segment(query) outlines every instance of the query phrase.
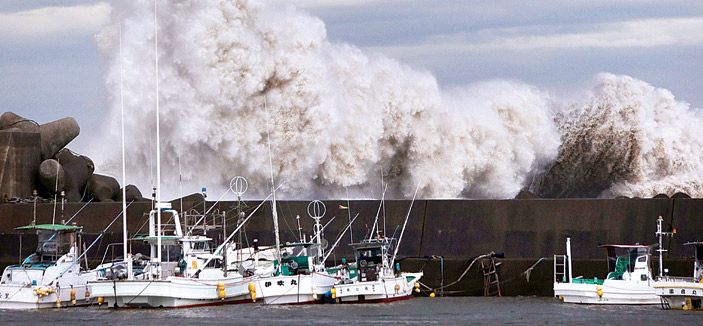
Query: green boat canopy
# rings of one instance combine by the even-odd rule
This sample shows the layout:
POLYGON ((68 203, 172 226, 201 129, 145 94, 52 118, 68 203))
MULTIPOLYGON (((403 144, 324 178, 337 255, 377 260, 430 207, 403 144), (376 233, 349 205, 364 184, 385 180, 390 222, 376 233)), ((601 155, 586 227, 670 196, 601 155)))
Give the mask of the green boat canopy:
POLYGON ((75 230, 79 230, 83 227, 69 225, 55 224, 40 224, 38 225, 31 225, 14 228, 17 230, 30 230, 34 229, 41 230, 66 231, 75 230))

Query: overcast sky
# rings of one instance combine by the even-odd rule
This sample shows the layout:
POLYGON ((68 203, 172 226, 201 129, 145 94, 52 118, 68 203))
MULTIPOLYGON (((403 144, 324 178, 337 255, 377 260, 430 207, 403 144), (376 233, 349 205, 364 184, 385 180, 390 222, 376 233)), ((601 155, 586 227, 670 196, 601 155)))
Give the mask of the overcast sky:
MULTIPOLYGON (((384 53, 417 68, 431 71, 442 87, 447 88, 492 79, 517 79, 555 94, 583 90, 598 72, 629 75, 670 91, 681 101, 686 101, 696 108, 703 108, 703 87, 700 81, 703 69, 703 1, 495 1, 299 0, 292 2, 325 22, 330 41, 353 44, 367 51, 384 53)), ((110 19, 110 4, 98 1, 35 1, 3 0, 0 4, 0 111, 11 111, 43 123, 68 116, 77 118, 84 136, 69 146, 80 152, 91 139, 86 138, 100 127, 108 105, 103 73, 107 70, 99 55, 94 36, 110 19)))

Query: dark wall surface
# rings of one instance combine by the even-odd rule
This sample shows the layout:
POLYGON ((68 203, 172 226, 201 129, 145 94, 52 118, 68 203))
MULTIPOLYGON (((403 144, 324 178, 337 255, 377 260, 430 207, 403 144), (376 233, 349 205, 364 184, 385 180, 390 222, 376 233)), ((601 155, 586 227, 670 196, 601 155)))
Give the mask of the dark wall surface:
MULTIPOLYGON (((670 251, 665 265, 673 275, 690 275, 693 266, 691 249, 682 245, 687 241, 703 240, 703 199, 526 199, 522 200, 418 200, 413 204, 398 255, 402 270, 426 272, 421 282, 433 288, 455 281, 467 268, 472 258, 492 251, 506 253, 498 268, 503 295, 552 295, 553 254, 565 254, 565 238, 571 236, 575 275, 587 277, 603 277, 607 272, 604 250, 596 246, 603 244, 652 244, 657 242, 655 235, 657 217, 663 216, 664 231, 678 230, 672 240, 663 242, 670 251)), ((380 202, 376 200, 325 201, 327 212, 321 223, 330 223, 324 234, 331 246, 350 219, 360 215, 352 227, 353 233, 344 235, 330 262, 336 264, 342 257, 351 258, 352 252, 347 244, 367 236, 374 223, 380 202)), ((70 219, 76 213, 72 222, 84 226, 83 242, 88 246, 121 211, 121 203, 70 203, 62 210, 52 204, 37 204, 37 224, 70 219)), ((34 218, 34 204, 0 204, 0 266, 15 263, 30 254, 36 245, 36 235, 28 233, 21 235, 13 228, 30 224, 34 218)), ((308 201, 277 201, 281 242, 298 240, 298 214, 302 230, 309 239, 314 221, 307 214, 308 201)), ((274 234, 270 203, 265 203, 256 211, 246 227, 246 240, 259 239, 261 245, 274 244, 274 234)), ((399 237, 410 206, 410 200, 386 201, 378 222, 382 230, 385 226, 387 235, 399 237)), ((107 245, 122 242, 122 221, 120 217, 88 253, 90 264, 94 266, 105 256, 108 260, 121 253, 121 247, 107 245)), ((461 281, 445 290, 447 295, 483 295, 483 276, 475 265, 461 281)), ((146 231, 147 215, 151 207, 151 202, 135 202, 128 207, 128 227, 130 234, 146 231)), ((226 214, 229 231, 236 225, 236 202, 221 202, 214 208, 226 214)), ((183 210, 203 209, 203 202, 187 201, 183 203, 183 210)), ((261 202, 249 201, 244 203, 247 214, 252 213, 261 202)), ((133 253, 148 248, 134 242, 133 253)), ((173 202, 173 207, 180 210, 181 202, 173 202)), ((214 203, 209 202, 205 204, 209 209, 214 203)), ((652 267, 656 272, 656 259, 652 267)))
MULTIPOLYGON (((673 257, 689 256, 688 248, 681 246, 684 242, 703 239, 703 199, 615 199, 611 200, 591 199, 537 199, 533 200, 418 200, 414 202, 398 256, 424 256, 439 255, 454 259, 464 259, 492 251, 504 252, 507 258, 539 258, 564 253, 565 237, 571 236, 574 258, 602 258, 605 251, 596 247, 601 244, 616 243, 629 244, 633 243, 650 244, 655 243, 656 217, 663 216, 665 231, 674 228, 678 230, 671 243, 665 242, 673 257)), ((340 244, 337 255, 346 256, 352 253, 346 244, 363 238, 372 227, 379 207, 379 201, 373 200, 351 201, 348 211, 339 205, 347 206, 347 201, 325 201, 327 211, 323 223, 335 217, 324 233, 331 245, 339 233, 358 212, 359 217, 352 227, 353 235, 347 234, 340 244)), ((84 207, 83 203, 72 203, 65 206, 62 219, 67 220, 81 209, 72 222, 83 226, 87 236, 99 234, 121 211, 121 203, 91 203, 84 207)), ((298 237, 297 214, 304 233, 311 235, 313 221, 307 214, 308 201, 278 201, 281 241, 296 241, 298 237)), ((15 234, 15 227, 31 224, 34 214, 33 204, 0 204, 0 234, 15 234)), ((258 238, 261 244, 270 244, 274 242, 270 203, 264 203, 246 226, 248 240, 258 238)), ((410 200, 385 201, 385 209, 381 210, 379 223, 382 229, 385 211, 386 234, 398 237, 410 205, 410 200)), ((128 209, 128 228, 132 234, 141 227, 141 232, 145 232, 146 213, 151 209, 151 202, 134 202, 128 209)), ((37 223, 51 223, 52 217, 58 224, 62 218, 60 206, 56 208, 56 218, 53 204, 37 204, 37 223)), ((235 202, 221 202, 215 208, 227 213, 229 230, 236 224, 235 202)), ((17 256, 17 251, 1 236, 0 257, 17 256)), ((184 210, 194 207, 202 209, 202 202, 184 202, 184 210)), ((106 232, 122 233, 121 219, 106 232)), ((245 202, 247 212, 253 211, 260 202, 245 202)), ((174 203, 174 208, 180 209, 180 203, 174 203)), ((207 203, 208 208, 214 203, 207 203)))

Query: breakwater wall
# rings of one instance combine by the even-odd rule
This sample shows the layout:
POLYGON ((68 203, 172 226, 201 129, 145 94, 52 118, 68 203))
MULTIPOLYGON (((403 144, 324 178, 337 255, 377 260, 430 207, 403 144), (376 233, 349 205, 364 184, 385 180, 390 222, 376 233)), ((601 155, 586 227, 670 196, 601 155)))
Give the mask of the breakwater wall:
MULTIPOLYGON (((443 278, 447 283, 460 275, 470 258, 493 251, 506 254, 498 273, 506 282, 504 293, 509 294, 534 294, 547 295, 551 290, 553 254, 563 254, 566 236, 572 237, 573 258, 579 261, 574 267, 575 273, 588 277, 605 275, 605 251, 596 246, 611 243, 631 243, 652 244, 657 242, 655 235, 657 216, 663 216, 665 230, 677 229, 677 234, 664 244, 670 251, 669 257, 672 274, 688 274, 691 252, 682 244, 688 241, 703 240, 703 199, 535 199, 513 200, 416 200, 412 208, 399 253, 404 268, 426 270, 425 282, 437 287, 443 278), (526 281, 521 273, 541 258, 545 258, 532 270, 530 283, 526 281), (438 256, 443 257, 444 277, 441 277, 441 261, 438 256), (520 286, 509 286, 508 279, 520 286)), ((345 201, 324 201, 328 208, 323 223, 334 217, 324 234, 331 244, 352 216, 360 214, 352 228, 352 235, 346 234, 333 258, 350 257, 352 253, 346 242, 362 239, 372 227, 380 202, 376 200, 358 200, 349 202, 345 201)), ((0 261, 5 264, 18 262, 20 255, 30 254, 37 239, 30 234, 23 235, 22 254, 19 249, 19 235, 13 228, 31 223, 34 218, 34 204, 0 204, 0 261)), ((72 221, 84 227, 85 243, 94 239, 121 211, 121 203, 89 203, 72 221)), ((311 234, 313 220, 307 216, 307 201, 278 201, 278 209, 282 242, 298 239, 297 214, 304 233, 311 234)), ((246 228, 247 240, 258 238, 261 244, 272 244, 274 240, 271 205, 267 203, 255 213, 246 228)), ((399 235, 410 206, 409 200, 387 200, 378 222, 383 227, 385 210, 385 228, 388 235, 399 235)), ((134 202, 128 209, 128 225, 131 234, 144 226, 151 202, 134 202)), ((50 204, 37 204, 36 223, 61 222, 61 210, 50 204)), ((115 223, 91 254, 95 258, 102 257, 108 243, 121 241, 122 224, 115 223)), ((482 279, 472 271, 465 281, 452 289, 465 294, 475 294, 473 290, 482 286, 482 279)), ((215 207, 229 216, 228 229, 233 229, 236 222, 236 202, 220 202, 215 207)), ((69 203, 64 206, 63 219, 67 220, 83 207, 83 203, 69 203)), ((202 209, 203 201, 184 201, 183 210, 202 209)), ((260 202, 246 201, 247 210, 251 212, 260 202)), ((180 209, 181 202, 173 202, 174 209, 180 209)), ((205 202, 208 209, 215 203, 205 202)))

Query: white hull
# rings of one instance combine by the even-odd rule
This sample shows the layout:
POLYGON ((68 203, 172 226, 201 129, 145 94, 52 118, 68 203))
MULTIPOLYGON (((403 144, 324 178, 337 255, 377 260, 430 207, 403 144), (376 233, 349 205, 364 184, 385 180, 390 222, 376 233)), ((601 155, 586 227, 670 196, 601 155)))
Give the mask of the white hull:
POLYGON ((334 286, 335 290, 335 294, 338 302, 343 303, 380 302, 387 302, 401 300, 411 298, 414 286, 423 274, 424 273, 402 273, 399 277, 392 276, 381 277, 379 280, 373 281, 356 282, 347 284, 339 284, 334 286), (407 282, 407 277, 414 277, 411 281, 407 282))
POLYGON ((0 284, 0 309, 32 309, 66 307, 86 305, 86 296, 87 282, 97 279, 96 272, 81 272, 79 264, 74 263, 75 253, 75 247, 72 247, 69 253, 62 256, 55 264, 44 269, 40 268, 9 266, 4 270, 0 284), (58 305, 56 299, 61 300, 58 305))
POLYGON ((201 279, 177 277, 170 277, 165 280, 135 280, 101 281, 90 283, 93 298, 104 297, 104 304, 111 308, 117 307, 148 308, 180 308, 200 306, 230 304, 252 302, 249 290, 249 284, 254 282, 254 278, 207 279, 201 279), (223 283, 225 287, 225 298, 219 298, 218 283, 223 283))
POLYGON ((265 304, 303 304, 314 303, 322 299, 324 295, 332 289, 337 280, 335 277, 325 274, 314 272, 310 274, 304 274, 285 276, 262 277, 257 280, 256 291, 258 298, 262 298, 265 304))
POLYGON ((703 299, 703 283, 697 283, 692 281, 674 280, 656 282, 654 288, 657 295, 661 297, 661 302, 664 307, 665 308, 689 310, 698 309, 702 309, 703 299))
POLYGON ((629 304, 636 305, 659 304, 660 300, 650 282, 638 282, 618 280, 605 280, 601 286, 602 296, 598 295, 598 285, 594 284, 572 283, 554 283, 554 290, 555 296, 560 297, 567 303, 594 304, 612 304, 625 305, 629 304))
POLYGON ((31 286, 22 286, 18 285, 2 284, 0 287, 0 309, 28 309, 51 308, 79 306, 89 304, 86 300, 86 285, 77 285, 72 288, 68 287, 60 288, 56 288, 56 292, 39 297, 31 286), (75 303, 71 298, 71 290, 75 289, 75 303), (60 304, 57 304, 57 298, 60 299, 60 304))

